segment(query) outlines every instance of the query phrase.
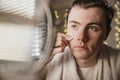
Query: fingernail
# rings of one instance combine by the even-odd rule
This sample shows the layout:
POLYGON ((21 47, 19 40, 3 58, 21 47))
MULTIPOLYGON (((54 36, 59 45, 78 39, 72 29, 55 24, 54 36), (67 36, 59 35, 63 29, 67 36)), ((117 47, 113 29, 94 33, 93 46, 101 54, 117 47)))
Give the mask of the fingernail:
POLYGON ((67 34, 65 38, 66 40, 71 41, 73 38, 73 36, 68 34, 67 34))

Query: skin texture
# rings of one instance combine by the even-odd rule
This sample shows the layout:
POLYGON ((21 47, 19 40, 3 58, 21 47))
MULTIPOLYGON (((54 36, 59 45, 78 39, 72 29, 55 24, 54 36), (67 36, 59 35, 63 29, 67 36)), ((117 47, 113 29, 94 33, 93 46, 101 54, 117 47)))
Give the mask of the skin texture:
POLYGON ((68 33, 72 33, 74 37, 72 41, 70 42, 70 46, 74 56, 79 66, 80 66, 84 65, 83 66, 83 68, 85 64, 89 64, 87 65, 90 66, 94 64, 95 62, 96 64, 97 59, 97 55, 102 45, 105 38, 107 37, 106 34, 105 18, 103 17, 105 17, 104 12, 102 9, 96 7, 92 8, 85 9, 80 7, 76 5, 76 6, 73 7, 69 15, 68 20, 68 33), (82 65, 80 65, 81 63, 82 65))
POLYGON ((73 6, 69 14, 68 19, 68 34, 73 37, 71 41, 67 41, 65 38, 65 34, 61 33, 58 33, 56 42, 55 46, 57 45, 61 45, 53 50, 53 54, 55 55, 56 53, 63 52, 66 46, 69 44, 70 47, 73 55, 76 60, 77 63, 79 67, 88 67, 94 65, 97 61, 97 56, 101 47, 102 47, 103 41, 107 38, 107 34, 109 34, 109 32, 106 32, 106 24, 104 12, 101 8, 95 7, 93 7, 85 9, 80 7, 81 6, 76 5, 74 6, 73 6))

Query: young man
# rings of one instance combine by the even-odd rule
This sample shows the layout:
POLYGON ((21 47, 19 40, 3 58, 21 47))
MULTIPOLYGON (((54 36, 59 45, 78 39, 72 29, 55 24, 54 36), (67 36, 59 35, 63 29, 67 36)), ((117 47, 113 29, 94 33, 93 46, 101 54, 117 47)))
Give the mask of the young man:
POLYGON ((112 19, 114 15, 114 10, 110 7, 108 5, 106 1, 107 0, 75 0, 70 10, 68 17, 68 30, 67 35, 66 35, 62 33, 58 33, 56 42, 55 47, 52 54, 52 59, 50 63, 48 63, 47 67, 46 80, 120 80, 120 50, 116 50, 102 43, 107 38, 109 33, 111 29, 110 26, 112 19))

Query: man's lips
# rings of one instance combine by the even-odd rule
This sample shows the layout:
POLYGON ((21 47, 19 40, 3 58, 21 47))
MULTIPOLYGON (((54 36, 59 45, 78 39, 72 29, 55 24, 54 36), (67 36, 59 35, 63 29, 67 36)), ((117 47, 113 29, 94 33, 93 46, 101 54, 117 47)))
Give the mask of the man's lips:
POLYGON ((85 46, 74 46, 74 48, 81 49, 89 49, 85 46))

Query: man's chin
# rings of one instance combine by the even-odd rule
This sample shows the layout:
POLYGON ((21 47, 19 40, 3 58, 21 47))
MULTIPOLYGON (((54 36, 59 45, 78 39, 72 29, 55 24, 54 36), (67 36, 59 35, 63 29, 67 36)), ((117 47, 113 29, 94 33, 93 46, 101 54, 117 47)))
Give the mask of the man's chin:
POLYGON ((89 57, 88 53, 84 52, 80 52, 78 53, 77 51, 75 54, 74 52, 74 57, 77 59, 88 59, 89 57))

